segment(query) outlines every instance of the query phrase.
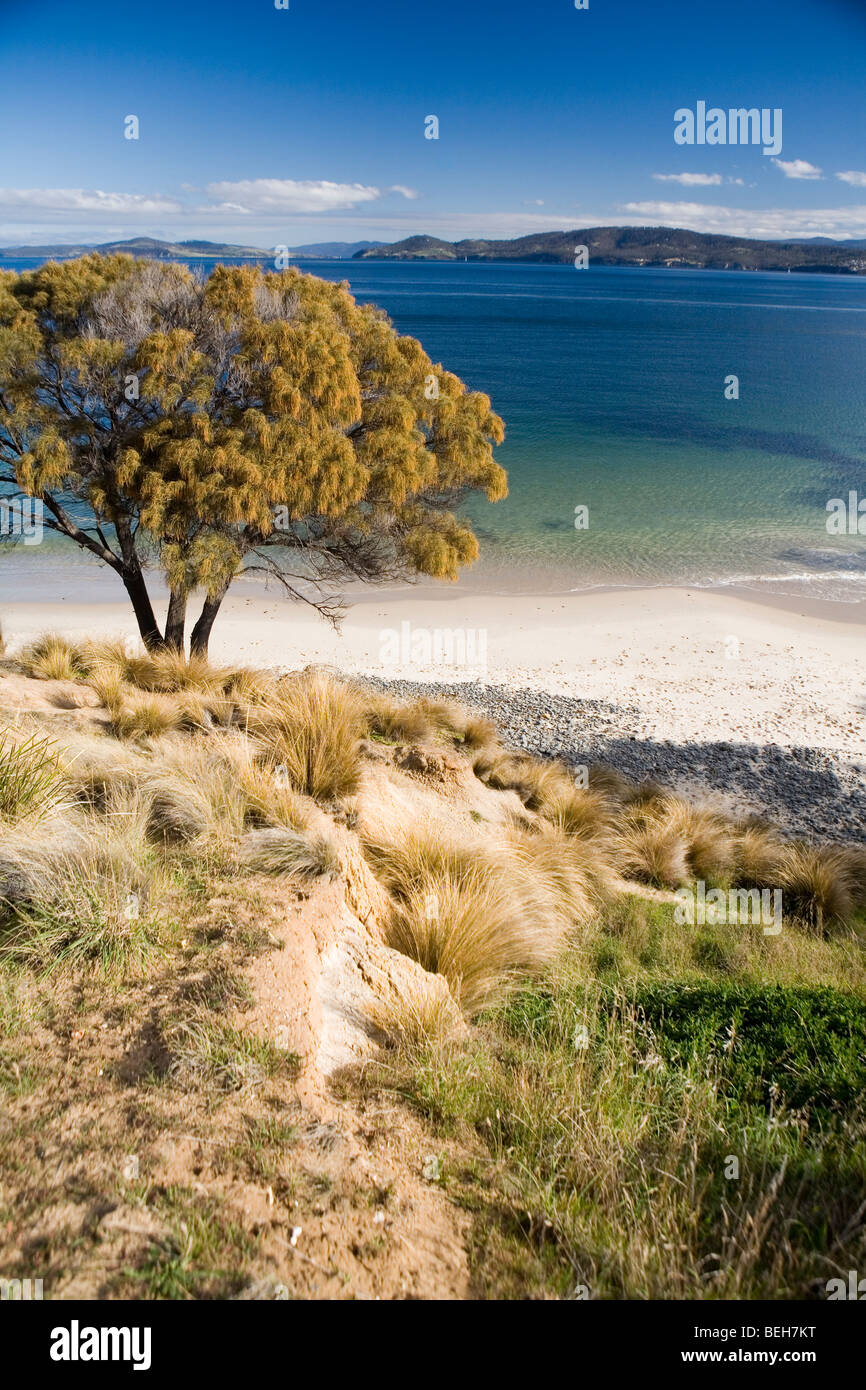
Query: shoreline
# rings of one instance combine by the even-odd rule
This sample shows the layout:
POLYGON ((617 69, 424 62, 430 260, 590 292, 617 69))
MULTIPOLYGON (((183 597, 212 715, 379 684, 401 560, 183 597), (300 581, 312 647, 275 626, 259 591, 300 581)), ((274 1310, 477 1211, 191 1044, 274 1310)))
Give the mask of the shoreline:
MULTIPOLYGON (((792 834, 866 839, 866 623, 829 619, 796 605, 776 606, 739 593, 672 589, 595 590, 575 595, 486 595, 403 590, 398 598, 369 592, 347 612, 339 634, 306 605, 239 590, 227 600, 212 633, 211 658, 216 664, 246 664, 285 671, 315 664, 390 685, 397 694, 451 694, 490 713, 513 745, 575 764, 606 761, 637 781, 645 776, 736 810, 767 815, 792 834), (487 657, 476 665, 402 660, 409 639, 432 653, 432 642, 449 634, 456 657, 462 631, 466 655, 487 657), (399 659, 383 662, 386 647, 399 659)), ((10 653, 41 632, 58 631, 70 637, 137 635, 128 603, 57 601, 0 602, 0 616, 10 653)))
MULTIPOLYGON (((866 596, 848 599, 823 597, 818 594, 784 593, 731 579, 686 580, 679 578, 649 582, 603 580, 578 586, 567 582, 566 576, 544 569, 485 569, 465 570, 456 584, 427 580, 372 587, 364 584, 344 587, 340 592, 350 610, 372 604, 415 602, 446 604, 500 600, 553 602, 590 599, 596 596, 678 592, 726 596, 767 608, 836 623, 866 626, 866 596)), ((67 553, 54 568, 34 567, 33 574, 0 570, 0 612, 19 605, 66 603, 71 594, 75 603, 99 609, 104 606, 123 606, 127 599, 119 579, 102 562, 83 559, 71 561, 67 553), (33 598, 18 598, 22 581, 33 598)), ((263 602, 281 598, 278 588, 258 578, 235 581, 229 601, 256 596, 263 602)), ((147 571, 148 586, 156 608, 168 598, 162 577, 157 571, 147 571)), ((191 609, 202 600, 200 596, 191 599, 191 609)))
MULTIPOLYGON (((215 661, 255 664, 288 669, 311 664, 331 665, 351 674, 440 683, 482 682, 618 701, 642 709, 648 728, 681 727, 689 734, 830 746, 866 759, 866 615, 836 614, 841 605, 819 601, 781 601, 742 591, 674 588, 596 589, 567 594, 494 594, 416 586, 394 591, 365 591, 348 609, 337 633, 306 604, 286 600, 279 592, 236 588, 226 601, 214 627, 210 654, 215 661)), ((0 600, 0 620, 10 649, 49 629, 77 637, 124 634, 138 640, 132 610, 121 600, 0 600)), ((160 616, 165 602, 154 603, 160 616)))

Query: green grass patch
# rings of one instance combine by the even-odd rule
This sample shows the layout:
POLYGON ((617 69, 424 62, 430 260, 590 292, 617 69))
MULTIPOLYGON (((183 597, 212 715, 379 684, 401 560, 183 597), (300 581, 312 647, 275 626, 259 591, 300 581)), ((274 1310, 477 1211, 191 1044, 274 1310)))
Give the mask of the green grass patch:
POLYGON ((254 1238, 236 1221, 227 1218, 215 1199, 204 1200, 184 1187, 172 1186, 151 1198, 148 1205, 165 1222, 170 1231, 165 1238, 152 1243, 140 1267, 123 1271, 140 1298, 154 1300, 224 1299, 238 1293, 246 1282, 245 1267, 255 1250, 254 1238))
POLYGON ((837 1263, 855 1269, 866 1253, 862 1205, 866 1182, 866 1004, 837 990, 713 983, 646 984, 628 989, 585 979, 565 969, 488 1013, 465 1044, 407 1046, 396 1060, 397 1088, 430 1123, 433 1147, 443 1137, 453 1148, 447 1167, 449 1195, 474 1213, 473 1262, 477 1293, 483 1297, 709 1298, 821 1298, 837 1263))

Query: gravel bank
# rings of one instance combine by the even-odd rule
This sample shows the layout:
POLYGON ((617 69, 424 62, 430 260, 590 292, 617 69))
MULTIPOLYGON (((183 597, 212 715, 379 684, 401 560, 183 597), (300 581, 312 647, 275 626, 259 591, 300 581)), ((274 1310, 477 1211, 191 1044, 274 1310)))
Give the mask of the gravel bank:
POLYGON ((369 683, 403 697, 430 696, 452 697, 491 716, 509 744, 540 756, 558 758, 573 766, 605 762, 636 781, 648 777, 689 792, 712 794, 733 809, 764 813, 793 834, 826 839, 866 840, 866 767, 818 747, 722 742, 678 743, 646 737, 643 712, 634 707, 494 684, 390 681, 367 677, 369 683))

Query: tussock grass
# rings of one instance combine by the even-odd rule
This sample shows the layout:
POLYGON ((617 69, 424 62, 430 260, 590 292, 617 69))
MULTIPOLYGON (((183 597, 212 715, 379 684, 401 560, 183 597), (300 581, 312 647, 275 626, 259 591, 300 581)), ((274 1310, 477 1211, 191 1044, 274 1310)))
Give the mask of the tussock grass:
POLYGON ((412 700, 396 699, 387 692, 363 687, 361 693, 366 727, 372 737, 394 742, 420 743, 445 739, 469 752, 498 747, 498 732, 490 719, 463 706, 454 700, 423 696, 412 700))
POLYGON ((596 844, 609 855, 612 851, 612 833, 614 825, 614 810, 609 800, 598 790, 570 785, 552 791, 543 807, 543 815, 550 823, 565 835, 596 844))
POLYGON ((790 915, 799 917, 820 935, 840 924, 850 921, 861 898, 862 882, 857 871, 857 858, 843 846, 812 846, 800 843, 793 843, 785 847, 781 858, 780 877, 784 909, 790 915))
POLYGON ((592 916, 599 888, 592 871, 557 833, 528 837, 514 831, 501 853, 470 843, 456 844, 424 826, 416 826, 387 841, 366 838, 363 849, 396 901, 387 932, 387 942, 432 972, 444 974, 455 997, 468 1012, 476 1012, 520 977, 538 971, 562 949, 568 929, 592 916))
POLYGON ((257 706, 249 708, 247 726, 257 739, 273 768, 284 768, 289 781, 296 789, 318 800, 335 800, 355 792, 360 778, 359 743, 364 731, 363 700, 354 686, 336 680, 326 673, 313 670, 283 679, 257 706))
POLYGON ((771 828, 756 821, 738 826, 735 831, 733 883, 762 888, 778 887, 780 883, 781 865, 784 854, 784 843, 771 828))
POLYGON ((511 753, 495 747, 485 748, 473 760, 473 769, 480 780, 490 787, 500 790, 514 790, 529 810, 539 810, 552 798, 563 791, 564 786, 573 786, 573 781, 569 779, 559 764, 546 762, 526 755, 511 753))
POLYGON ((142 751, 120 745, 111 738, 88 736, 77 731, 66 733, 58 755, 64 781, 74 802, 98 811, 106 811, 116 797, 131 797, 149 764, 142 751))
POLYGON ((81 816, 54 827, 43 825, 41 838, 23 834, 21 829, 5 838, 0 853, 0 883, 12 884, 15 892, 0 905, 0 961, 24 964, 43 976, 60 969, 94 969, 116 978, 142 967, 159 948, 161 929, 159 901, 166 882, 160 866, 144 842, 140 807, 116 808, 110 820, 81 816))
POLYGON ((377 693, 369 694, 365 692, 364 699, 365 705, 364 716, 368 731, 373 736, 393 742, 422 742, 432 737, 436 726, 421 704, 393 700, 389 695, 377 693))
POLYGON ((87 676, 90 668, 85 644, 76 643, 59 634, 48 633, 27 644, 21 652, 19 660, 25 672, 35 679, 50 680, 77 680, 87 676))
POLYGON ((417 706, 424 713, 436 730, 453 740, 467 751, 477 751, 499 745, 498 730, 491 719, 464 706, 454 700, 421 697, 417 702, 417 706))
POLYGON ((653 818, 636 817, 628 819, 618 838, 618 852, 620 868, 625 877, 663 888, 676 888, 689 881, 688 844, 676 826, 653 818))
POLYGON ((54 740, 34 734, 22 738, 18 731, 7 730, 0 731, 0 821, 13 822, 26 819, 32 823, 57 812, 68 795, 68 786, 62 770, 60 750, 54 740))
POLYGON ((461 1019, 451 998, 438 992, 415 990, 409 990, 398 995, 392 992, 384 998, 375 998, 367 1005, 366 1013, 369 1020, 382 1036, 387 1046, 399 1049, 419 1047, 444 1043, 458 1032, 458 1023, 461 1019))
POLYGON ((674 795, 653 792, 627 803, 622 813, 618 849, 622 871, 627 876, 659 887, 674 888, 698 879, 710 884, 726 883, 731 879, 737 860, 737 839, 729 820, 710 808, 691 804, 674 795))
POLYGON ((168 694, 192 691, 202 694, 239 694, 239 698, 252 697, 254 692, 274 683, 263 673, 243 668, 213 666, 207 659, 169 649, 155 653, 130 651, 124 639, 107 639, 86 644, 83 649, 87 672, 97 678, 113 678, 142 692, 168 694))
POLYGON ((167 696, 155 695, 137 698, 129 703, 124 702, 122 692, 119 701, 112 712, 111 731, 117 738, 123 740, 146 739, 160 736, 181 728, 183 720, 181 708, 177 700, 167 696))
POLYGON ((339 870, 339 860, 334 844, 323 836, 311 837, 287 828, 267 828, 248 832, 241 841, 238 859, 242 866, 256 872, 309 879, 336 874, 339 870))
POLYGON ((273 768, 259 758, 248 740, 236 734, 185 740, 162 750, 158 761, 142 781, 148 804, 147 827, 149 837, 175 844, 208 846, 228 856, 232 847, 249 829, 274 826, 301 833, 308 822, 299 796, 273 768))
POLYGON ((721 814, 707 807, 693 805, 678 798, 667 796, 659 799, 657 803, 663 824, 669 826, 684 839, 690 877, 711 884, 728 882, 734 867, 736 847, 730 824, 721 814))

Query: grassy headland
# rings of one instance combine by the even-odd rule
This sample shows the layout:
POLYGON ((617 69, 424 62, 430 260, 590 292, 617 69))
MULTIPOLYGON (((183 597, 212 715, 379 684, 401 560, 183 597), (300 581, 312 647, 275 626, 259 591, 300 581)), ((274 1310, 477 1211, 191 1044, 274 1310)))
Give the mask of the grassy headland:
POLYGON ((0 681, 0 1051, 3 1267, 6 1277, 44 1277, 48 1296, 309 1297, 813 1297, 864 1257, 866 978, 863 951, 866 857, 861 845, 812 843, 598 766, 582 786, 565 765, 507 748, 492 721, 447 699, 407 699, 314 669, 288 676, 46 635, 4 659, 0 681), (683 920, 682 893, 781 894, 782 920, 683 920))

